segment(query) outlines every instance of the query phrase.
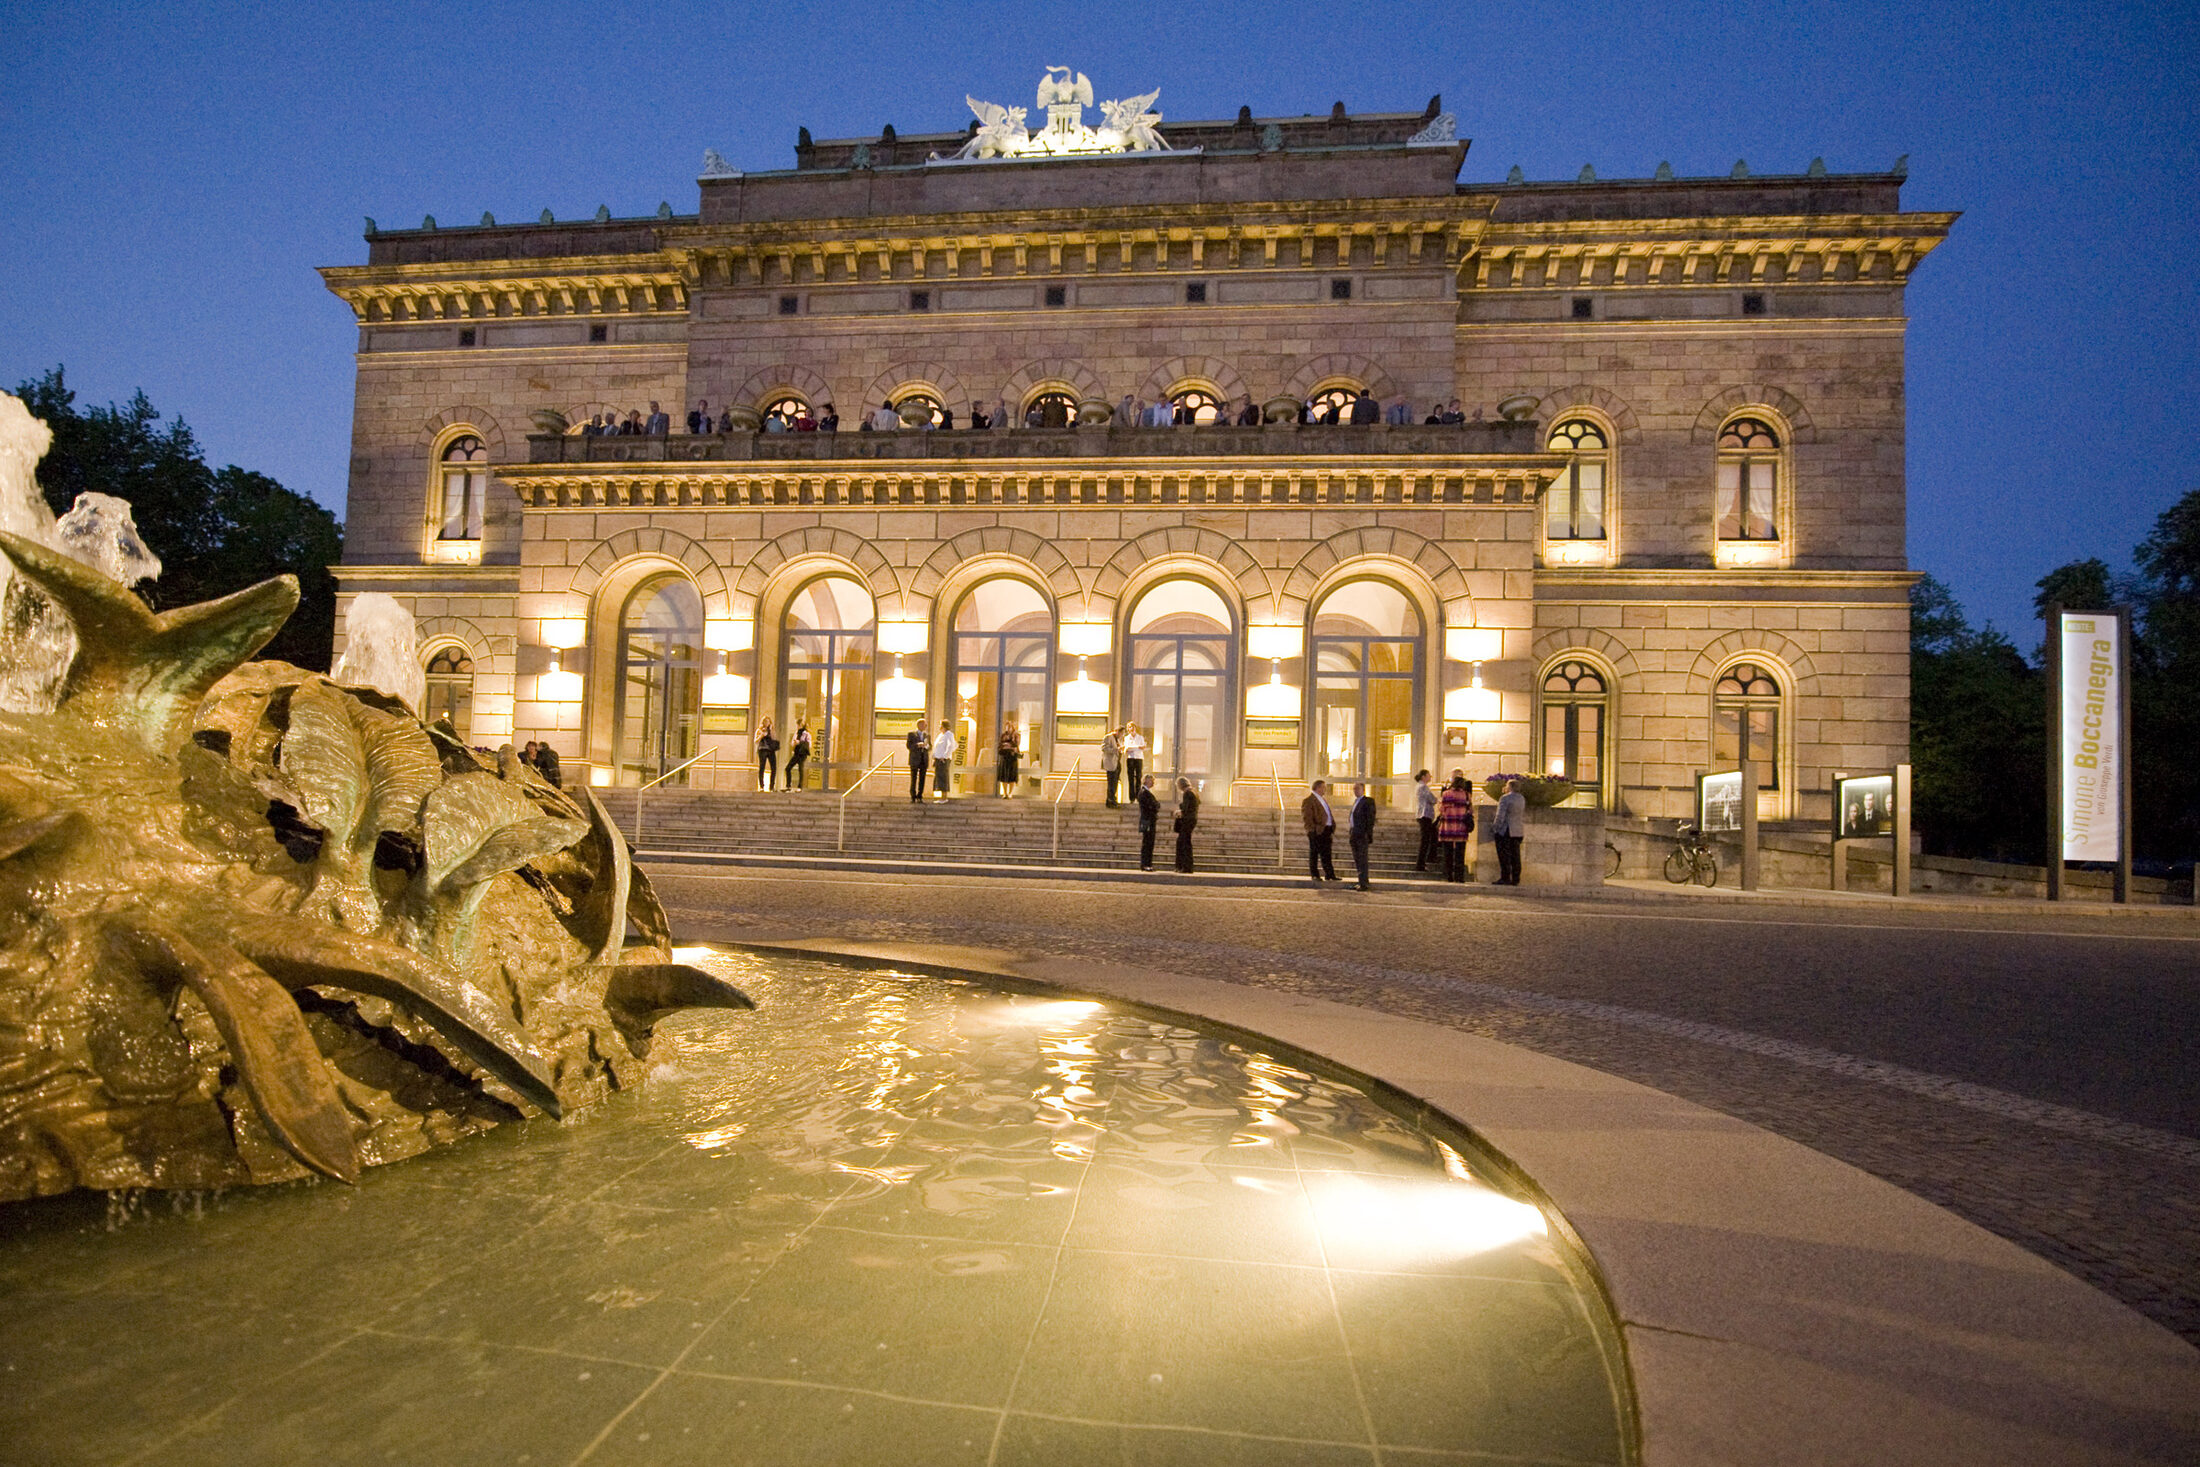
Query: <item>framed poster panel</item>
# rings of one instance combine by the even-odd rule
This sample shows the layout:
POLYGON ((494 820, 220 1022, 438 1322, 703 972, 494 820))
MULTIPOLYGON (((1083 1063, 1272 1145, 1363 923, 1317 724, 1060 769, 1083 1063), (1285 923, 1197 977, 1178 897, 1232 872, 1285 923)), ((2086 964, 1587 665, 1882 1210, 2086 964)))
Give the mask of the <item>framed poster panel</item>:
POLYGON ((1705 834, 1740 833, 1742 829, 1742 772, 1734 770, 1700 776, 1698 803, 1698 826, 1705 834))

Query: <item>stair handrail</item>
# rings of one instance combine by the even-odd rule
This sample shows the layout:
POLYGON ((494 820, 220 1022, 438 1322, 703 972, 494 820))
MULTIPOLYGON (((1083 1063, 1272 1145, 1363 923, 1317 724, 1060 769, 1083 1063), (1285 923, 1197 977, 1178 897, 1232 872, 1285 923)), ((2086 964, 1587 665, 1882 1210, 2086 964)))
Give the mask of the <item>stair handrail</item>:
POLYGON ((1080 774, 1082 761, 1081 757, 1075 761, 1052 801, 1052 859, 1058 862, 1060 846, 1060 807, 1063 796, 1076 786, 1080 774))
POLYGON ((1277 807, 1278 870, 1288 869, 1286 823, 1286 812, 1280 776, 1280 760, 1271 760, 1271 773, 1277 807))
POLYGON ((634 848, 638 853, 642 845, 644 794, 650 789, 706 759, 717 760, 721 751, 714 748, 700 753, 654 779, 637 787, 635 798, 635 823, 633 841, 634 848))
POLYGON ((891 763, 898 763, 906 758, 906 751, 897 751, 887 755, 863 774, 841 794, 839 803, 838 826, 836 841, 836 853, 845 854, 845 832, 847 801, 867 780, 891 763))

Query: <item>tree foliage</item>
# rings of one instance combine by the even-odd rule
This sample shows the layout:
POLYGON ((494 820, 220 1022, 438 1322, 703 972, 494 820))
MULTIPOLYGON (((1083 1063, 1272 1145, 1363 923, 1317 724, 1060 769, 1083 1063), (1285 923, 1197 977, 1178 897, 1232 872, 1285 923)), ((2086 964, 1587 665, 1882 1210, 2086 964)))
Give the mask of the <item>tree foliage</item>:
POLYGON ((55 440, 37 473, 50 507, 60 515, 86 490, 113 494, 130 501, 142 539, 164 561, 161 577, 136 588, 158 609, 216 598, 286 571, 299 577, 301 607, 262 654, 319 670, 329 667, 334 631, 335 581, 328 568, 340 558, 341 528, 328 510, 261 473, 232 466, 210 467, 190 428, 180 418, 165 421, 141 390, 128 403, 78 408, 60 367, 16 389, 32 413, 48 422, 55 440))
MULTIPOLYGON (((1918 823, 1928 849, 1937 853, 2037 862, 2045 857, 2046 706, 2044 670, 1994 628, 1973 629, 1948 589, 1927 575, 1912 590, 1912 747, 1918 823)), ((2200 488, 2166 509, 2134 553, 2135 574, 2118 576, 2098 557, 2074 561, 2051 570, 2036 583, 2035 608, 2105 609, 2124 604, 2134 612, 2131 682, 2134 851, 2139 860, 2173 865, 2191 862, 2200 848, 2200 632, 2200 488)))

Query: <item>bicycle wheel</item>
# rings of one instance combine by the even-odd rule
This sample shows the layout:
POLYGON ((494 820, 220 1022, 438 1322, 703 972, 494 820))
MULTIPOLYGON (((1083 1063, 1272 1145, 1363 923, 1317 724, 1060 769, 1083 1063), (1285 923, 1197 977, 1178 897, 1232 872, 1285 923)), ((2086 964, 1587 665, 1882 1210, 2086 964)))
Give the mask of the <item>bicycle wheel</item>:
POLYGON ((1675 884, 1685 884, 1690 878, 1692 865, 1690 853, 1684 848, 1677 848, 1669 854, 1664 863, 1663 874, 1668 881, 1675 884))
POLYGON ((1709 850, 1700 853, 1696 861, 1693 874, 1698 884, 1707 888, 1716 887, 1718 880, 1718 864, 1714 855, 1709 850))

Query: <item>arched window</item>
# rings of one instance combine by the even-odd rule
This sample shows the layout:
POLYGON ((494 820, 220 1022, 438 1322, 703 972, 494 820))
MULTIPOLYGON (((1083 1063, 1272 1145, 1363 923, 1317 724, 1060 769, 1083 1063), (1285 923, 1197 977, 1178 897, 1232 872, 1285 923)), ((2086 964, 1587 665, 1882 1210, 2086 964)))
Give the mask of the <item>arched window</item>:
POLYGON ((1717 447, 1717 533, 1720 540, 1776 540, 1779 534, 1777 520, 1781 442, 1773 429, 1760 419, 1742 417, 1728 423, 1719 436, 1717 447))
POLYGON ((1604 676, 1587 663, 1571 659, 1554 666, 1545 676, 1541 690, 1543 711, 1541 760, 1545 774, 1571 781, 1589 803, 1600 803, 1604 764, 1604 739, 1609 722, 1608 691, 1604 676))
POLYGON ((1170 400, 1175 409, 1176 422, 1183 425, 1188 415, 1191 422, 1198 425, 1211 425, 1221 420, 1226 405, 1217 395, 1203 387, 1194 386, 1183 388, 1170 394, 1170 400))
POLYGON ((1325 385, 1310 397, 1310 420, 1318 423, 1332 421, 1340 424, 1349 423, 1352 407, 1365 390, 1355 383, 1337 382, 1325 385))
POLYGON ((1572 460, 1546 493, 1546 540, 1603 540, 1605 535, 1608 446, 1602 431, 1588 420, 1574 419, 1556 424, 1549 438, 1550 451, 1572 454, 1572 460))
POLYGON ((1077 419, 1075 400, 1071 394, 1059 389, 1046 389, 1033 394, 1025 403, 1023 421, 1026 427, 1062 428, 1075 425, 1077 419))
POLYGON ((1771 671, 1759 664, 1743 662, 1728 668, 1719 679, 1714 692, 1714 734, 1713 767, 1718 770, 1733 769, 1744 756, 1756 761, 1760 789, 1779 789, 1779 726, 1782 691, 1771 671))
POLYGON ((1234 737, 1235 619, 1219 592, 1200 581, 1180 577, 1160 581, 1138 596, 1128 622, 1129 707, 1131 720, 1139 724, 1149 743, 1147 770, 1161 787, 1180 775, 1198 780, 1221 773, 1235 751, 1225 743, 1234 737))
POLYGON ((796 419, 810 411, 810 404, 801 395, 790 393, 779 393, 774 395, 761 407, 761 416, 768 419, 775 413, 779 414, 785 424, 791 427, 796 419))
POLYGON ((621 615, 618 658, 620 677, 615 760, 622 784, 641 784, 664 775, 695 756, 698 745, 704 628, 703 604, 696 587, 683 576, 667 575, 644 582, 633 591, 621 615))
POLYGON ((1004 729, 1013 722, 1026 761, 1037 761, 1044 746, 1054 643, 1054 620, 1045 598, 1031 584, 1005 576, 981 582, 964 595, 954 617, 954 716, 968 790, 991 792, 994 755, 1004 729))
POLYGON ((1408 785, 1414 771, 1414 738, 1422 698, 1423 636, 1421 615, 1403 591, 1386 581, 1360 578, 1337 586, 1321 600, 1310 627, 1313 670, 1314 757, 1318 778, 1377 781, 1377 797, 1387 799, 1408 785))
POLYGON ((903 413, 912 405, 921 408, 927 415, 924 421, 935 427, 939 426, 944 416, 942 403, 935 394, 927 390, 919 388, 898 392, 889 397, 889 403, 897 413, 903 413))
POLYGON ((446 720, 461 740, 469 738, 474 674, 473 662, 462 647, 447 645, 434 651, 426 665, 424 721, 446 720))
POLYGON ((807 583, 790 599, 784 618, 784 697, 778 733, 784 759, 791 748, 796 728, 806 722, 812 737, 812 762, 818 765, 823 788, 836 789, 852 785, 867 769, 873 696, 876 619, 874 602, 866 586, 845 575, 827 575, 807 583))
POLYGON ((477 543, 482 539, 485 504, 488 487, 488 452, 480 437, 466 433, 450 441, 442 453, 440 463, 440 505, 438 517, 438 542, 477 543))

